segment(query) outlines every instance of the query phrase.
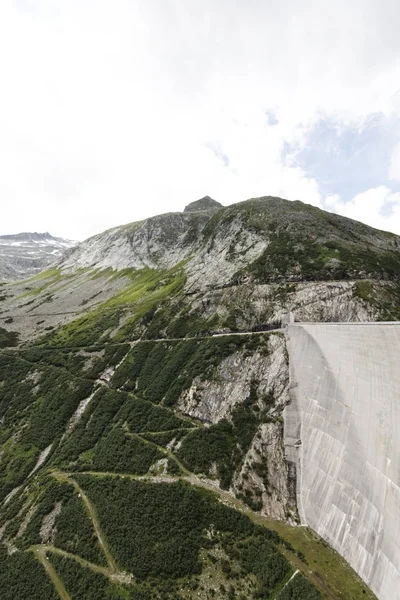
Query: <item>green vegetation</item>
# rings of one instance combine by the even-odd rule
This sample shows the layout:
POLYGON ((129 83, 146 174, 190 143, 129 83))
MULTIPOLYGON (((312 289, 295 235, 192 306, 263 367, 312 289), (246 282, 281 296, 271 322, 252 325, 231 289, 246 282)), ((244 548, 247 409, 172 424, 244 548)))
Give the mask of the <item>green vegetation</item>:
POLYGON ((294 281, 344 280, 349 279, 357 279, 369 277, 377 279, 398 279, 400 275, 400 259, 398 251, 384 251, 370 246, 366 248, 361 244, 350 241, 346 243, 337 239, 328 240, 322 243, 316 242, 314 238, 292 230, 277 230, 275 223, 270 225, 270 243, 262 255, 237 275, 250 274, 259 282, 270 282, 288 279, 294 281))
MULTIPOLYGON (((52 479, 50 479, 45 482, 44 489, 41 489, 35 498, 35 511, 33 515, 19 544, 22 548, 27 549, 30 545, 41 544, 40 530, 44 517, 52 512, 57 503, 61 504, 69 501, 72 496, 74 490, 69 486, 60 484, 52 479)), ((40 483, 44 483, 43 479, 40 483)))
POLYGON ((395 281, 387 281, 383 286, 381 282, 378 286, 376 281, 366 280, 361 280, 354 283, 353 296, 362 300, 366 305, 371 307, 379 315, 377 320, 385 321, 396 320, 400 320, 400 283, 395 281))
POLYGON ((59 597, 40 563, 34 558, 33 554, 17 552, 10 556, 4 546, 0 545, 0 594, 1 600, 59 600, 59 597))
POLYGON ((21 422, 33 405, 35 398, 33 391, 35 384, 30 365, 20 360, 16 354, 7 354, 3 351, 0 355, 0 384, 1 388, 0 399, 0 414, 2 418, 2 425, 0 429, 0 445, 1 449, 0 468, 0 499, 2 499, 15 487, 22 484, 34 466, 39 453, 39 449, 19 434, 17 438, 15 434, 19 430, 21 422))
POLYGON ((157 403, 162 401, 167 406, 173 406, 183 391, 189 387, 196 376, 202 379, 213 379, 218 365, 227 357, 237 351, 242 350, 246 353, 256 351, 268 354, 268 337, 264 334, 259 336, 228 336, 176 341, 154 342, 149 341, 137 343, 114 375, 111 382, 114 387, 126 390, 134 390, 136 394, 157 403))
POLYGON ((142 433, 141 437, 159 446, 166 447, 173 439, 177 442, 187 435, 188 431, 190 431, 195 428, 190 427, 182 429, 175 429, 170 431, 155 433, 142 433))
POLYGON ((128 285, 110 299, 94 309, 48 335, 41 343, 56 346, 89 346, 108 341, 110 333, 115 330, 114 341, 119 342, 128 339, 136 339, 139 335, 141 325, 150 321, 160 303, 180 295, 186 279, 182 263, 168 271, 158 271, 150 269, 142 269, 138 271, 127 269, 118 273, 108 272, 97 272, 95 277, 107 277, 111 279, 123 277, 127 279, 128 285), (121 315, 127 311, 133 316, 118 330, 121 315))
POLYGON ((150 432, 163 432, 177 429, 188 426, 188 422, 174 415, 172 411, 160 406, 155 405, 151 402, 137 398, 133 398, 132 395, 125 395, 126 401, 123 407, 118 414, 118 418, 126 423, 130 431, 135 433, 150 432))
MULTIPOLYGON (((167 459, 166 474, 177 478, 189 476, 186 469, 212 477, 217 475, 224 487, 228 487, 260 424, 271 419, 268 411, 274 403, 274 397, 258 398, 258 380, 250 381, 247 398, 233 409, 229 418, 207 428, 175 414, 170 406, 196 377, 210 380, 218 377, 218 366, 224 358, 238 351, 249 357, 254 352, 269 353, 272 333, 250 336, 232 336, 163 342, 140 341, 130 351, 127 344, 85 347, 79 350, 26 347, 15 353, 0 352, 0 408, 5 416, 0 438, 3 454, 0 470, 3 496, 24 479, 36 462, 39 451, 47 441, 55 446, 46 466, 28 481, 22 491, 2 511, 0 524, 8 520, 4 535, 20 551, 42 543, 40 532, 43 523, 55 511, 47 542, 77 557, 76 562, 48 549, 48 555, 72 598, 96 589, 97 597, 169 600, 204 598, 265 598, 293 592, 303 594, 301 580, 286 585, 296 565, 297 555, 283 545, 277 536, 254 524, 241 514, 221 504, 211 495, 180 481, 167 484, 134 480, 137 475, 157 476, 155 469, 149 470, 161 458, 167 459), (119 569, 130 571, 139 579, 135 585, 117 585, 107 577, 108 568, 85 503, 71 484, 75 477, 94 505, 106 541, 119 569), (81 418, 57 446, 61 436, 66 430, 72 408, 82 397, 87 398, 93 393, 95 379, 110 365, 117 365, 123 359, 109 385, 99 385, 81 418), (64 484, 45 474, 56 466, 75 472, 64 484), (42 439, 39 423, 51 419, 54 412, 54 426, 50 436, 42 439), (32 505, 34 510, 23 534, 15 538, 32 505), (99 566, 99 573, 84 567, 85 559, 99 566), (179 450, 166 449, 172 440, 181 441, 179 450), (21 423, 24 427, 20 439, 14 439, 14 434, 21 429, 21 423), (81 471, 94 471, 92 476, 81 471)), ((240 497, 252 510, 261 508, 257 490, 243 492, 240 497)), ((256 461, 251 467, 268 484, 268 464, 256 461)), ((304 540, 294 548, 310 562, 304 540)), ((312 566, 320 573, 325 565, 319 560, 312 566)), ((335 569, 338 561, 327 554, 335 569)), ((361 590, 358 582, 351 590, 361 590)))
POLYGON ((74 469, 83 470, 111 471, 141 475, 146 473, 152 464, 165 456, 155 446, 137 438, 134 434, 151 431, 159 435, 164 431, 173 430, 174 436, 179 435, 179 427, 187 426, 187 422, 175 416, 171 411, 125 393, 103 387, 97 391, 83 416, 61 448, 56 457, 56 462, 62 465, 66 461, 70 462, 80 459, 74 469))
POLYGON ((159 452, 149 445, 129 435, 127 431, 132 433, 153 432, 157 433, 172 430, 176 438, 176 430, 183 426, 187 427, 187 422, 175 416, 171 411, 135 397, 126 393, 101 387, 96 393, 80 421, 72 431, 57 455, 57 463, 62 464, 66 461, 76 461, 81 454, 79 469, 112 470, 140 474, 145 474, 152 463, 162 457, 159 452), (88 461, 87 453, 93 448, 88 461))
POLYGON ((200 574, 203 570, 198 556, 202 547, 211 548, 221 543, 232 560, 239 562, 245 574, 250 572, 256 579, 255 589, 261 598, 268 598, 270 593, 282 584, 291 573, 290 565, 277 549, 279 538, 275 533, 255 525, 245 516, 217 502, 212 494, 198 491, 183 483, 165 484, 155 484, 116 478, 98 479, 80 475, 75 477, 94 503, 111 549, 121 567, 131 572, 140 580, 150 577, 158 579, 176 579, 200 574), (213 531, 212 535, 206 535, 206 531, 213 531))
POLYGON ((371 298, 370 302, 380 315, 379 320, 385 321, 395 320, 400 322, 400 282, 387 282, 380 290, 379 297, 377 293, 375 298, 371 298))
POLYGON ((40 382, 40 388, 25 437, 26 440, 42 449, 49 445, 53 440, 64 432, 66 425, 79 405, 80 401, 88 397, 92 390, 93 382, 79 378, 71 378, 70 374, 62 370, 49 367, 43 373, 40 382))
POLYGON ((79 422, 72 431, 61 448, 57 456, 57 462, 75 462, 78 456, 94 447, 104 433, 109 430, 114 417, 123 404, 126 398, 125 394, 102 387, 96 392, 94 396, 79 422))
POLYGON ((313 572, 316 577, 311 579, 319 586, 323 582, 322 590, 327 591, 327 596, 336 600, 347 600, 351 598, 355 600, 377 600, 375 595, 371 592, 353 570, 328 544, 309 528, 303 527, 291 527, 287 523, 276 521, 270 521, 260 516, 255 516, 254 520, 258 523, 264 523, 276 531, 285 541, 286 546, 282 550, 286 557, 290 556, 291 548, 300 560, 295 560, 296 567, 301 569, 307 578, 313 572))
POLYGON ((51 541, 59 548, 77 555, 87 560, 100 564, 104 564, 105 560, 97 540, 90 518, 72 486, 65 483, 61 483, 47 477, 46 485, 35 503, 35 511, 19 544, 24 548, 42 543, 42 538, 40 533, 44 520, 55 510, 53 525, 49 530, 47 542, 51 541))
POLYGON ((18 345, 19 334, 17 332, 9 331, 1 327, 0 328, 0 348, 10 347, 14 347, 18 345))
POLYGON ((142 579, 149 576, 165 578, 179 577, 200 572, 201 568, 197 558, 202 542, 202 532, 205 508, 197 492, 182 484, 150 484, 114 478, 97 480, 84 476, 76 476, 77 481, 87 492, 90 499, 94 502, 112 552, 120 566, 142 579))
POLYGON ((0 431, 0 442, 8 438, 8 435, 4 436, 4 426, 8 427, 17 422, 22 411, 34 401, 33 389, 35 386, 35 379, 40 376, 39 370, 36 376, 33 376, 33 370, 30 364, 20 359, 17 354, 8 354, 3 351, 0 354, 0 378, 1 384, 0 407, 0 413, 4 418, 3 428, 0 431))
POLYGON ((119 322, 120 314, 118 310, 113 311, 105 309, 102 310, 98 309, 87 313, 68 324, 47 335, 41 342, 49 346, 87 346, 104 343, 107 339, 110 332, 119 326, 119 322))
POLYGON ((293 578, 278 596, 278 600, 321 600, 321 595, 310 582, 306 578, 299 574, 293 578))
POLYGON ((118 428, 114 428, 107 436, 103 436, 96 448, 93 461, 93 469, 101 471, 113 471, 117 473, 131 473, 139 475, 143 475, 148 472, 151 465, 157 460, 164 458, 164 454, 158 450, 152 445, 135 438, 128 435, 118 428))
POLYGON ((39 454, 38 449, 27 444, 22 444, 17 442, 13 443, 10 441, 3 446, 3 453, 0 462, 0 499, 4 499, 15 487, 22 485, 35 465, 39 454))
POLYGON ((114 344, 83 347, 80 351, 76 352, 66 348, 54 348, 50 346, 31 346, 20 351, 19 356, 25 360, 32 363, 36 363, 40 366, 52 366, 62 368, 74 376, 96 379, 108 368, 115 367, 124 357, 130 349, 129 344, 124 344, 114 344))
POLYGON ((235 442, 233 434, 233 428, 231 424, 224 419, 218 423, 208 428, 202 429, 197 429, 186 437, 183 441, 182 445, 178 452, 178 456, 189 469, 196 473, 208 474, 214 463, 216 464, 218 475, 222 488, 227 489, 231 482, 235 466, 234 461, 235 442))
POLYGON ((72 559, 56 554, 51 554, 50 559, 61 578, 72 600, 151 600, 150 595, 138 589, 133 588, 129 589, 110 582, 109 578, 101 573, 97 573, 83 567, 72 559))
POLYGON ((84 568, 74 560, 54 553, 49 555, 50 560, 64 584, 72 600, 100 600, 104 598, 110 597, 108 593, 110 586, 109 580, 104 574, 94 572, 89 569, 84 568))
MULTIPOLYGON (((257 577, 259 597, 268 597, 279 584, 286 579, 291 572, 290 566, 286 559, 280 554, 276 552, 276 548, 270 539, 260 536, 249 538, 244 542, 237 544, 236 551, 243 568, 246 573, 251 573, 257 577)), ((313 585, 309 584, 312 590, 313 585)))
MULTIPOLYGON (((258 513, 273 484, 273 470, 266 457, 247 454, 263 423, 274 421, 274 431, 280 434, 279 414, 273 394, 261 398, 257 370, 248 369, 248 390, 222 421, 208 426, 176 413, 177 401, 197 380, 199 397, 193 389, 192 402, 200 399, 202 382, 224 383, 226 374, 218 368, 228 356, 250 357, 255 352, 268 356, 278 334, 211 337, 212 332, 225 327, 233 331, 266 327, 285 305, 295 305, 299 298, 297 282, 354 279, 353 296, 382 319, 400 318, 400 266, 398 238, 300 203, 267 197, 216 211, 202 232, 204 220, 188 217, 186 233, 180 239, 187 250, 194 241, 204 241, 203 251, 211 252, 222 237, 228 241, 227 259, 246 266, 243 227, 268 241, 265 252, 225 284, 207 291, 186 287, 185 261, 170 270, 90 270, 67 276, 54 269, 30 279, 20 299, 28 307, 57 301, 56 293, 72 283, 86 290, 78 298, 80 317, 57 329, 37 316, 47 335, 36 343, 16 348, 20 335, 0 328, 0 486, 0 501, 12 491, 13 499, 1 507, 0 599, 57 598, 53 565, 72 599, 189 600, 234 599, 319 600, 325 594, 335 600, 374 598, 346 564, 309 530, 269 521, 258 513), (31 475, 41 451, 50 448, 45 463, 31 475), (77 417, 76 408, 85 400, 85 411, 77 417), (236 498, 226 491, 235 480, 236 498), (116 294, 104 302, 103 289, 116 294)), ((8 316, 9 291, 0 297, 8 316)), ((140 224, 123 228, 129 239, 140 224)), ((2 324, 21 318, 17 311, 2 324)), ((164 235, 173 236, 171 227, 164 235)))
MULTIPOLYGON (((355 279, 366 278, 399 280, 400 272, 400 261, 398 245, 393 234, 372 229, 366 226, 297 201, 290 202, 274 197, 266 197, 251 200, 227 207, 213 215, 202 233, 209 241, 212 251, 216 235, 229 231, 233 221, 248 231, 267 236, 269 240, 269 244, 264 253, 251 264, 239 271, 234 279, 250 274, 258 283, 289 280, 296 281, 355 279)), ((232 258, 234 258, 237 240, 233 239, 230 250, 232 258)))
POLYGON ((33 296, 35 297, 39 295, 49 287, 57 283, 61 280, 62 276, 61 272, 57 269, 53 268, 44 271, 32 277, 25 282, 29 284, 33 284, 40 283, 36 287, 35 285, 20 296, 20 298, 28 297, 33 296))
POLYGON ((9 354, 3 351, 0 355, 0 383, 2 392, 0 396, 0 413, 2 417, 2 427, 0 427, 0 444, 2 448, 0 463, 0 498, 4 498, 13 488, 23 483, 35 465, 40 452, 61 438, 71 417, 82 400, 90 395, 93 387, 93 381, 80 377, 74 376, 63 367, 48 366, 41 362, 33 363, 15 353, 9 354))
POLYGON ((205 318, 192 312, 190 306, 184 296, 177 296, 171 300, 167 298, 162 304, 149 310, 142 318, 141 323, 142 328, 145 327, 143 339, 154 339, 163 337, 174 338, 192 337, 202 335, 217 328, 220 324, 220 320, 217 314, 207 318, 205 318))
POLYGON ((68 499, 63 502, 62 508, 60 513, 55 520, 55 527, 56 533, 54 539, 54 545, 60 548, 97 564, 104 564, 105 560, 97 540, 90 518, 86 511, 82 502, 78 497, 76 493, 71 494, 68 499))
POLYGON ((354 288, 353 295, 369 303, 374 300, 374 292, 373 283, 368 280, 360 280, 355 283, 354 288))

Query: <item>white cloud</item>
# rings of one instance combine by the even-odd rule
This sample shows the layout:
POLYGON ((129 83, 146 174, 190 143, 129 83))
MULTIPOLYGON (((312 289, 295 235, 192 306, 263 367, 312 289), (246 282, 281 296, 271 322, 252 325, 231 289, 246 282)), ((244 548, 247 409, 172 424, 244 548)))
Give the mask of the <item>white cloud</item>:
POLYGON ((395 180, 400 181, 400 143, 395 146, 395 147, 392 153, 389 169, 389 179, 391 180, 395 180))
MULTIPOLYGON (((2 0, 0 7, 0 79, 3 85, 0 100, 0 200, 3 208, 0 234, 29 229, 46 231, 72 238, 81 238, 111 226, 170 210, 179 210, 190 201, 207 194, 226 204, 255 196, 273 194, 321 205, 323 201, 317 180, 281 157, 285 142, 303 148, 311 127, 322 115, 332 115, 341 126, 361 124, 371 112, 391 113, 400 75, 397 1, 362 0, 327 2, 276 0, 241 3, 189 0, 184 3, 173 0, 118 0, 112 3, 105 0, 2 0), (276 116, 277 124, 268 125, 268 110, 276 116)), ((357 205, 362 220, 366 205, 357 205)))
POLYGON ((363 222, 378 229, 390 230, 400 235, 400 193, 392 193, 390 189, 385 186, 380 186, 365 191, 357 195, 349 202, 342 202, 339 196, 332 196, 327 198, 324 203, 324 207, 328 210, 359 221, 361 216, 363 222))

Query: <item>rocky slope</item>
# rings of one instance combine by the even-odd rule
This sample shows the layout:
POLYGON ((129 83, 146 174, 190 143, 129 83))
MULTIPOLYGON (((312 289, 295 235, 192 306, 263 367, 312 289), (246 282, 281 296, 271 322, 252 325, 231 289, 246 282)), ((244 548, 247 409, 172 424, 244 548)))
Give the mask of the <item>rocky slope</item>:
MULTIPOLYGON (((171 213, 106 231, 67 251, 56 267, 25 282, 1 285, 0 292, 0 462, 0 536, 9 555, 21 561, 26 550, 37 552, 39 563, 46 565, 46 552, 72 597, 89 599, 88 590, 72 592, 77 581, 89 581, 95 571, 100 578, 91 584, 97 598, 213 598, 348 599, 374 598, 349 569, 305 530, 288 526, 297 523, 296 474, 285 458, 282 414, 289 401, 289 367, 282 319, 290 309, 298 320, 333 321, 393 320, 399 317, 400 238, 298 202, 266 197, 224 207, 207 197, 188 206, 183 213, 171 213), (212 500, 215 495, 233 511, 222 514, 212 500), (265 533, 265 527, 278 529, 284 541, 265 533), (106 597, 103 578, 116 589, 106 597), (243 515, 250 517, 261 529, 252 530, 243 515), (280 547, 289 565, 280 560, 280 547)), ((47 581, 29 564, 40 584, 38 596, 43 595, 47 581)))
POLYGON ((0 281, 13 281, 26 278, 36 274, 58 260, 65 251, 73 246, 75 242, 51 236, 49 233, 25 233, 27 232, 14 235, 6 235, 0 236, 0 281))

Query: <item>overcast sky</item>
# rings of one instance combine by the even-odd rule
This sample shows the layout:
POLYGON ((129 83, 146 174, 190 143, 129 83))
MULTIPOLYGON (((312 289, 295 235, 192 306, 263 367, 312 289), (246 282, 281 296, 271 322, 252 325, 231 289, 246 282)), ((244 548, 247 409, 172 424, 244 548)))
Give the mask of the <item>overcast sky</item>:
POLYGON ((208 194, 225 205, 266 194, 298 199, 400 234, 400 13, 396 0, 139 0, 0 0, 0 234, 41 230, 72 239, 82 239, 107 228, 163 212, 181 210, 190 202, 208 194))

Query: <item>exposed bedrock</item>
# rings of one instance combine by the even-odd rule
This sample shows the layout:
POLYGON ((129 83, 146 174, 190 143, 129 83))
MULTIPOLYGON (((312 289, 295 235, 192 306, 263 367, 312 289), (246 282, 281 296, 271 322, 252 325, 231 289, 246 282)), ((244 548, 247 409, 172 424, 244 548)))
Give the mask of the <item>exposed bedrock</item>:
POLYGON ((288 325, 288 342, 291 370, 291 403, 285 410, 285 440, 287 457, 297 465, 297 493, 299 514, 303 523, 310 526, 336 549, 353 567, 381 600, 400 600, 400 329, 400 323, 303 323, 288 325))

